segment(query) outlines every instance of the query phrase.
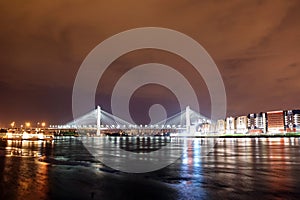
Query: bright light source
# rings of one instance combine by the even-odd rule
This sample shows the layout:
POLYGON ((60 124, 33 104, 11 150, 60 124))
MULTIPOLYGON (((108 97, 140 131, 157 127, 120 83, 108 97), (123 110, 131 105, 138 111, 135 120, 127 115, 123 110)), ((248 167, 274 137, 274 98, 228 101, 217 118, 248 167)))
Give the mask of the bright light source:
POLYGON ((10 124, 12 128, 15 126, 15 122, 13 122, 10 124))

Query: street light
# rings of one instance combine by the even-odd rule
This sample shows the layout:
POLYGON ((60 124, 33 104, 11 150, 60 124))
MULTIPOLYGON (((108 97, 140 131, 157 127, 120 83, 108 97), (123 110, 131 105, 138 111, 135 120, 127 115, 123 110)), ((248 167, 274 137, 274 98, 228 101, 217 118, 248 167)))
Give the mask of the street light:
POLYGON ((29 132, 32 132, 30 130, 30 126, 31 126, 30 122, 26 122, 25 124, 27 128, 26 133, 29 129, 29 132))
POLYGON ((13 122, 10 124, 13 129, 15 125, 15 122, 13 122))
POLYGON ((43 128, 47 125, 45 124, 47 123, 43 122, 41 124, 43 128))

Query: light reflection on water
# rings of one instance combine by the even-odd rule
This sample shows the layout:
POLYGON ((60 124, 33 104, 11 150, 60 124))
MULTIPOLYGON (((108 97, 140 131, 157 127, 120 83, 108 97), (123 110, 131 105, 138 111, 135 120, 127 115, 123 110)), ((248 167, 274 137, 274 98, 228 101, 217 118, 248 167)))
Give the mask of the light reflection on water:
POLYGON ((15 140, 8 140, 7 139, 6 144, 5 152, 3 152, 6 156, 10 156, 31 157, 38 157, 44 154, 45 154, 44 149, 45 149, 44 145, 49 145, 53 146, 54 145, 53 141, 49 141, 47 142, 43 141, 39 141, 15 140))
MULTIPOLYGON (((274 199, 300 199, 300 147, 298 138, 233 138, 221 139, 212 151, 206 156, 202 156, 201 149, 206 139, 189 139, 181 158, 175 163, 159 171, 144 174, 134 175, 119 172, 104 166, 98 161, 94 159, 79 141, 73 138, 64 138, 50 142, 42 141, 0 141, 0 199, 100 199, 225 199, 251 199, 255 198, 274 199)), ((126 149, 126 142, 120 143, 122 148, 126 149)), ((130 149, 134 145, 130 139, 130 149)), ((140 143, 147 146, 147 141, 140 143)))

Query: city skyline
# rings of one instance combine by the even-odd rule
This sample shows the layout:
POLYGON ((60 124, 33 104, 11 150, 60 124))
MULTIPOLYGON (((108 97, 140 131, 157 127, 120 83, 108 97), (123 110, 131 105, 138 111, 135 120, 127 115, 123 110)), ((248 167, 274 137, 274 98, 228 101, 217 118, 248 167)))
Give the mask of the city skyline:
MULTIPOLYGON (((2 24, 0 53, 1 57, 0 90, 2 94, 0 109, 0 126, 8 125, 13 121, 45 121, 49 124, 62 124, 72 120, 72 89, 76 74, 82 62, 88 53, 103 40, 122 31, 138 27, 152 26, 169 28, 185 33, 201 44, 208 52, 217 64, 224 81, 228 104, 227 116, 237 116, 264 111, 298 109, 300 105, 300 96, 296 94, 300 89, 298 78, 300 71, 299 62, 300 25, 298 20, 300 13, 300 3, 296 1, 235 1, 215 3, 203 2, 173 1, 169 3, 158 1, 145 2, 131 1, 121 4, 117 2, 95 2, 89 5, 85 1, 67 2, 56 1, 51 3, 43 2, 12 3, 8 2, 2 2, 0 15, 2 24)), ((116 60, 100 82, 107 83, 108 87, 97 91, 96 102, 110 112, 110 97, 112 86, 122 74, 138 64, 153 62, 159 62, 173 67, 186 76, 195 88, 200 104, 201 112, 208 116, 210 112, 210 106, 209 95, 205 84, 200 76, 194 77, 193 71, 189 63, 173 54, 155 50, 143 50, 129 53, 116 60)), ((152 103, 158 101, 164 105, 169 104, 170 113, 178 113, 178 103, 172 93, 164 88, 156 85, 138 89, 131 103, 137 106, 133 110, 137 116, 137 120, 146 114, 145 110, 152 103)))

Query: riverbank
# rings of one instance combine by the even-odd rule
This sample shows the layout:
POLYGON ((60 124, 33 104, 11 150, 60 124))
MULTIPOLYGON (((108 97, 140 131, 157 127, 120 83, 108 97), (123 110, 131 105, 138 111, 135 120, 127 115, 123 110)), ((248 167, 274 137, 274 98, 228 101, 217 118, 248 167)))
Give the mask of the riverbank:
POLYGON ((300 137, 300 133, 296 132, 298 133, 294 133, 276 134, 230 134, 208 135, 194 136, 197 138, 268 138, 285 137, 300 137))
MULTIPOLYGON (((220 134, 200 135, 187 135, 181 136, 179 135, 175 136, 171 136, 171 137, 175 137, 200 138, 278 138, 285 137, 283 138, 296 137, 300 137, 300 133, 287 133, 285 134, 220 134)), ((0 135, 0 139, 3 140, 57 140, 62 139, 67 137, 70 138, 77 137, 81 138, 82 137, 87 137, 85 136, 81 136, 77 134, 73 135, 69 134, 71 135, 62 135, 56 136, 49 138, 42 138, 44 139, 38 138, 27 138, 25 139, 21 137, 12 137, 8 138, 4 135, 0 135)), ((170 137, 170 136, 120 136, 105 136, 108 137, 114 137, 125 138, 129 137, 140 138, 150 138, 148 137, 161 138, 170 137)), ((91 137, 100 137, 98 136, 88 136, 91 137)), ((99 136, 102 137, 104 136, 99 136)))

